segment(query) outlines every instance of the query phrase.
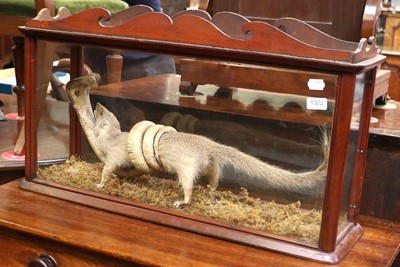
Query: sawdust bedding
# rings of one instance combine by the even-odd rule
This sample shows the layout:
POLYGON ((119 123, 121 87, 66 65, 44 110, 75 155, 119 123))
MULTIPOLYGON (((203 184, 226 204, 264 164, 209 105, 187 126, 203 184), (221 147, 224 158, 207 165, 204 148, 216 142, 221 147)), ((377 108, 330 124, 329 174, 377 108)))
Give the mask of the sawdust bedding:
POLYGON ((208 188, 196 184, 193 190, 192 203, 182 208, 173 207, 174 202, 183 198, 183 193, 177 181, 168 179, 157 178, 150 175, 145 175, 138 177, 120 178, 116 176, 111 177, 104 188, 100 189, 95 186, 100 180, 103 165, 99 163, 89 163, 72 157, 63 164, 41 168, 39 174, 41 179, 54 182, 71 187, 94 191, 125 199, 156 206, 175 210, 185 213, 200 216, 271 233, 297 238, 307 242, 317 243, 319 236, 322 212, 318 210, 303 210, 299 202, 284 205, 271 202, 264 202, 249 195, 246 189, 242 188, 240 192, 236 194, 229 191, 222 191, 218 190, 212 193, 208 188))

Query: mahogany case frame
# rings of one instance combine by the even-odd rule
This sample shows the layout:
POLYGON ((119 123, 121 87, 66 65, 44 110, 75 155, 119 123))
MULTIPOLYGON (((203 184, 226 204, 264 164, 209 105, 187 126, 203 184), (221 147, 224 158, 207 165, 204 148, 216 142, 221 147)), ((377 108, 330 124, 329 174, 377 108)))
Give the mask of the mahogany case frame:
MULTIPOLYGON (((375 39, 362 39, 358 44, 335 39, 298 20, 287 18, 279 20, 273 25, 262 22, 251 22, 239 15, 228 12, 222 12, 211 17, 208 13, 198 10, 185 11, 171 18, 164 14, 157 13, 144 6, 137 6, 113 15, 103 9, 91 9, 71 16, 66 8, 61 8, 56 17, 51 17, 48 10, 43 9, 36 18, 27 22, 26 26, 20 28, 25 37, 26 109, 26 159, 25 178, 20 184, 21 188, 45 194, 124 215, 245 244, 324 262, 336 263, 343 259, 363 233, 358 221, 364 166, 367 148, 368 133, 376 71, 378 66, 385 58, 378 54, 375 39), (119 50, 133 49, 151 53, 168 53, 181 56, 223 60, 329 73, 339 75, 336 96, 336 104, 333 118, 331 147, 320 237, 318 247, 311 247, 295 243, 288 239, 247 229, 235 228, 206 219, 184 215, 141 204, 133 204, 126 201, 50 183, 37 179, 37 134, 36 130, 38 109, 36 84, 37 80, 37 44, 38 40, 66 43, 71 45, 71 78, 78 77, 83 73, 83 46, 104 46, 119 50), (361 73, 365 73, 366 80, 358 139, 356 160, 353 167, 353 177, 350 197, 349 218, 353 223, 338 237, 338 228, 345 170, 356 76, 361 73)), ((81 131, 75 111, 71 108, 70 154, 80 154, 80 135, 81 131)))

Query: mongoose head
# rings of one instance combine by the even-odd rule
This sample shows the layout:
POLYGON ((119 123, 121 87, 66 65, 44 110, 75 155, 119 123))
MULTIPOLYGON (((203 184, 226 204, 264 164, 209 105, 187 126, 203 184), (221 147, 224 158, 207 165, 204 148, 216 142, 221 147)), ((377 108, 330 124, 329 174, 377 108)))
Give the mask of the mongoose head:
POLYGON ((115 131, 116 129, 120 130, 121 129, 120 124, 115 115, 111 112, 105 107, 99 103, 97 103, 96 106, 94 113, 95 119, 95 128, 100 131, 104 130, 105 131, 111 130, 115 131))

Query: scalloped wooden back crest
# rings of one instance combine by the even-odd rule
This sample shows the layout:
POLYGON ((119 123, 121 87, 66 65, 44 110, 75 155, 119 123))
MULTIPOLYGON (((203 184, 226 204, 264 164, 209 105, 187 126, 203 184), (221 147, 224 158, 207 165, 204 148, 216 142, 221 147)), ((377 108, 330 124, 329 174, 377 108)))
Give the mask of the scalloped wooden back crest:
POLYGON ((165 41, 170 43, 208 47, 225 51, 231 49, 249 52, 285 55, 310 59, 330 60, 348 63, 357 63, 373 57, 377 54, 378 49, 374 40, 367 41, 362 39, 359 44, 336 39, 297 19, 285 18, 277 21, 275 25, 257 21, 251 21, 240 15, 229 12, 216 13, 212 19, 209 14, 200 10, 189 10, 181 12, 171 18, 166 14, 152 11, 149 7, 138 5, 115 14, 101 8, 95 8, 86 10, 71 16, 66 15, 65 10, 63 16, 51 18, 48 12, 40 12, 37 17, 26 24, 26 28, 38 28, 42 30, 53 30, 79 33, 98 36, 102 34, 121 40, 143 39, 149 42, 158 42, 165 41))

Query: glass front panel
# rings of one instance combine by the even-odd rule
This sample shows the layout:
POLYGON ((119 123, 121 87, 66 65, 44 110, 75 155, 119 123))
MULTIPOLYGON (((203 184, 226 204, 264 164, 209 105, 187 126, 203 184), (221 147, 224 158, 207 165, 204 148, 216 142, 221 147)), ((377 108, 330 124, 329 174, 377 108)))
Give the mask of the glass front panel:
MULTIPOLYGON (((62 47, 59 43, 43 41, 38 41, 37 62, 37 83, 36 90, 37 100, 36 109, 39 120, 38 127, 38 160, 41 165, 50 163, 54 161, 63 161, 69 157, 69 104, 67 100, 64 87, 65 83, 69 81, 69 63, 67 67, 60 59, 64 58, 58 53, 62 47)), ((34 112, 33 107, 30 112, 34 112)))
MULTIPOLYGON (((341 204, 341 218, 348 218, 348 222, 348 223, 352 223, 352 218, 348 217, 348 210, 352 209, 350 201, 350 194, 352 187, 352 182, 354 178, 354 170, 355 170, 354 166, 356 159, 359 137, 360 123, 364 94, 366 74, 364 73, 361 74, 357 75, 355 88, 351 122, 350 128, 350 132, 348 144, 348 149, 347 153, 345 174, 343 192, 341 204)), ((339 233, 340 235, 340 230, 344 230, 347 223, 340 223, 339 226, 339 233)))
MULTIPOLYGON (((81 155, 74 155, 60 164, 44 165, 39 168, 38 177, 44 180, 119 198, 132 204, 139 203, 195 218, 204 218, 227 226, 241 227, 260 234, 271 234, 314 246, 318 245, 327 169, 327 154, 335 104, 337 76, 330 74, 197 58, 189 58, 132 51, 115 51, 104 48, 84 47, 86 69, 94 73, 99 86, 90 86, 89 78, 82 79, 70 86, 72 102, 79 103, 77 110, 80 115, 82 127, 81 155), (108 76, 114 73, 121 54, 123 59, 121 83, 108 76), (88 100, 81 99, 85 94, 76 93, 91 87, 88 100)), ((56 118, 50 116, 48 127, 53 127, 60 136, 68 135, 65 123, 59 124, 56 118)), ((55 61, 68 56, 68 46, 57 46, 55 61)), ((63 118, 68 117, 66 102, 56 101, 49 94, 46 101, 64 106, 63 118)), ((67 141, 53 140, 51 146, 67 148, 67 141)))

